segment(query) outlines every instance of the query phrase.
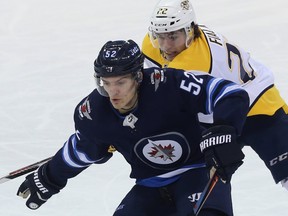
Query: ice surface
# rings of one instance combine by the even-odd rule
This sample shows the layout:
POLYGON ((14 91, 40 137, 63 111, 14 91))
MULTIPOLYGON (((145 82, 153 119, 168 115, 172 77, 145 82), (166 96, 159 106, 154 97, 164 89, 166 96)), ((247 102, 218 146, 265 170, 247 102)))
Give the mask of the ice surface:
MULTIPOLYGON (((72 115, 75 105, 95 87, 93 77, 93 62, 103 44, 108 40, 132 38, 140 44, 149 24, 149 18, 156 0, 141 1, 123 0, 98 1, 86 0, 82 1, 70 0, 11 0, 0 2, 0 148, 0 176, 4 176, 11 171, 53 155, 73 131, 72 115)), ((263 62, 274 71, 276 84, 284 97, 288 102, 288 47, 287 41, 288 27, 288 2, 284 0, 277 0, 266 2, 259 0, 228 0, 208 1, 193 0, 198 21, 222 33, 250 52, 255 59, 263 62)), ((91 167, 69 182, 68 186, 59 194, 50 199, 46 204, 36 211, 29 210, 25 205, 25 201, 16 196, 16 192, 24 177, 18 178, 0 185, 0 215, 11 216, 64 216, 107 216, 112 215, 113 211, 134 182, 128 178, 130 169, 122 157, 117 153, 107 164, 91 167)), ((249 148, 245 148, 246 156, 245 163, 233 177, 233 193, 235 216, 287 216, 288 191, 283 190, 280 185, 275 185, 269 172, 255 153, 249 148)))

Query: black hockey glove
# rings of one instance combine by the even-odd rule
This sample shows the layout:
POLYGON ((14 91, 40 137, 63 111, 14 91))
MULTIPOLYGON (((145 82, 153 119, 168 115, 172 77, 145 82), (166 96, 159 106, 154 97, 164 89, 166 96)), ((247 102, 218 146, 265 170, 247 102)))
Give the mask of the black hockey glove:
POLYGON ((242 151, 240 146, 236 141, 236 133, 234 128, 230 126, 221 125, 219 126, 215 126, 210 128, 206 130, 202 133, 202 139, 200 145, 201 150, 204 154, 206 163, 209 170, 213 167, 216 167, 216 172, 223 182, 230 182, 232 175, 238 168, 243 163, 244 155, 242 151))
POLYGON ((31 209, 34 210, 38 209, 41 205, 45 203, 51 196, 59 192, 61 188, 61 187, 58 186, 50 182, 46 174, 46 169, 47 165, 45 164, 44 164, 35 172, 26 176, 26 180, 21 184, 17 192, 17 195, 21 197, 26 198, 30 195, 26 203, 26 206, 31 209))

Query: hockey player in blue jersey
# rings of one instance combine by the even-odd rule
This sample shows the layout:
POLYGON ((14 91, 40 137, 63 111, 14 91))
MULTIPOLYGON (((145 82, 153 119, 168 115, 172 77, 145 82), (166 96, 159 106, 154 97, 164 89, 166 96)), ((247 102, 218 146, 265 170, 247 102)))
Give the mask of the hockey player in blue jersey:
POLYGON ((249 101, 247 93, 239 86, 229 81, 194 71, 185 72, 180 70, 152 68, 143 70, 143 55, 136 43, 132 40, 124 41, 108 41, 102 48, 94 64, 96 84, 96 88, 76 106, 74 117, 75 125, 75 131, 50 161, 43 165, 35 172, 27 176, 25 180, 18 189, 17 195, 28 199, 26 205, 31 209, 37 209, 51 197, 65 187, 69 178, 73 178, 92 164, 104 163, 111 158, 115 150, 122 154, 131 167, 130 177, 136 180, 135 185, 124 198, 113 214, 115 216, 150 216, 169 215, 179 216, 194 215, 193 207, 197 199, 195 195, 200 194, 207 183, 209 170, 213 167, 217 169, 216 173, 222 180, 217 183, 199 215, 204 216, 233 216, 233 211, 231 201, 230 180, 232 175, 243 162, 244 156, 235 138, 240 134, 248 111, 249 101), (198 112, 207 113, 214 112, 215 126, 205 131, 201 128, 197 116, 198 112))

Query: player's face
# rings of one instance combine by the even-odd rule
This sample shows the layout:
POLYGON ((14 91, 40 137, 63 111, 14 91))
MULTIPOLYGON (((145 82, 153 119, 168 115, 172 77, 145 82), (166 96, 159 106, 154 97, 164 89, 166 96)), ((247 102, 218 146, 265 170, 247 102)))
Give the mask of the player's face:
POLYGON ((157 37, 160 49, 163 53, 164 57, 168 60, 171 61, 180 53, 184 50, 186 49, 186 34, 184 30, 180 30, 176 31, 167 33, 161 33, 157 34, 157 37))
POLYGON ((131 74, 127 75, 126 75, 114 77, 109 77, 101 78, 103 83, 103 86, 105 90, 108 94, 110 99, 110 101, 114 108, 120 111, 120 112, 124 112, 132 108, 136 104, 137 100, 137 91, 138 85, 137 81, 133 78, 131 74))

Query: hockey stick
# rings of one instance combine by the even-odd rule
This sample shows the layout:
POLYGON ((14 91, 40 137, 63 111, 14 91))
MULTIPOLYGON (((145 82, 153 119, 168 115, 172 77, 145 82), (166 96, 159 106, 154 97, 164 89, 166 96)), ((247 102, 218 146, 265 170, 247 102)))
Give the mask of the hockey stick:
POLYGON ((45 159, 32 164, 27 166, 14 171, 9 173, 9 174, 5 176, 0 178, 0 184, 4 183, 5 182, 13 179, 26 174, 31 172, 35 170, 43 164, 47 162, 53 158, 51 157, 45 159))
POLYGON ((210 179, 204 189, 199 199, 195 205, 194 208, 194 212, 195 216, 197 216, 202 208, 207 199, 218 181, 219 177, 216 174, 216 168, 214 167, 212 167, 210 171, 210 179))

